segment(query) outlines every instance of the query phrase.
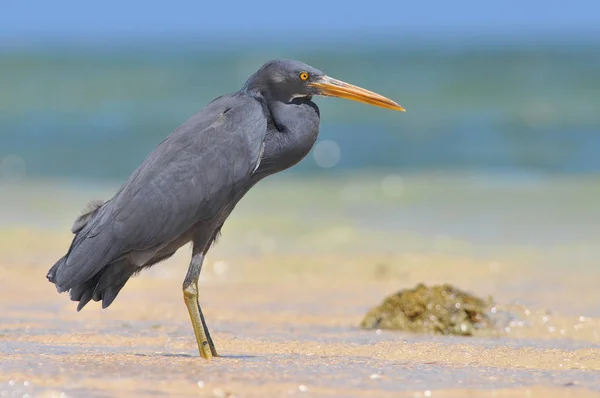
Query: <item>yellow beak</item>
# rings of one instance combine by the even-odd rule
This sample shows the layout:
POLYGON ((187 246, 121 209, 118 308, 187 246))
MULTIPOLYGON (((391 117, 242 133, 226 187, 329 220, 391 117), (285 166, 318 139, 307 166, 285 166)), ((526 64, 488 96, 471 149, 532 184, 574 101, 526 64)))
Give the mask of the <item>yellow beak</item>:
POLYGON ((328 96, 343 98, 385 108, 405 112, 404 108, 395 102, 383 96, 376 93, 327 76, 323 76, 318 80, 307 85, 318 88, 320 92, 319 95, 328 96))

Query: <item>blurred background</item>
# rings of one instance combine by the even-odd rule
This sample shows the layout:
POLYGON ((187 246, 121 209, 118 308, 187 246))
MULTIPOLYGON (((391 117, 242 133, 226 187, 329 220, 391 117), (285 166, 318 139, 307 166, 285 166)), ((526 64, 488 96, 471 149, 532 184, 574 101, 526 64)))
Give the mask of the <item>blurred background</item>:
POLYGON ((0 352, 13 356, 0 366, 0 389, 33 393, 26 383, 64 388, 67 394, 92 396, 85 389, 129 388, 123 377, 131 377, 141 395, 157 389, 204 388, 207 393, 231 380, 260 388, 283 376, 298 393, 316 386, 419 390, 445 388, 486 388, 486 392, 463 395, 496 396, 489 388, 541 385, 600 388, 600 289, 600 3, 596 1, 343 1, 128 1, 2 1, 0 13, 0 352), (408 111, 400 113, 340 99, 316 98, 321 111, 321 134, 311 153, 298 166, 260 182, 239 204, 223 228, 223 236, 209 252, 201 274, 201 302, 219 350, 233 356, 200 369, 189 362, 197 353, 181 297, 181 285, 191 253, 186 246, 171 259, 130 280, 107 312, 94 302, 77 314, 74 303, 45 280, 46 271, 69 248, 71 223, 90 200, 108 199, 163 138, 217 96, 237 91, 264 62, 278 57, 302 60, 331 76, 380 93, 400 103, 408 111), (491 310, 497 323, 491 338, 459 340, 359 330, 363 315, 391 293, 420 284, 449 283, 483 298, 491 295, 498 305, 491 310))
MULTIPOLYGON (((599 184, 600 158, 600 6, 594 1, 553 2, 508 0, 497 4, 466 1, 458 3, 372 1, 368 3, 266 1, 259 3, 233 0, 226 3, 179 1, 169 3, 107 0, 101 3, 21 1, 3 4, 0 19, 0 196, 2 203, 0 223, 64 228, 89 198, 108 198, 145 157, 173 129, 215 97, 239 89, 251 73, 271 58, 293 58, 305 61, 332 76, 376 91, 396 100, 408 110, 402 114, 336 99, 316 99, 322 111, 321 135, 313 151, 302 163, 253 191, 240 214, 258 218, 264 229, 267 217, 276 214, 289 222, 291 234, 316 230, 319 222, 325 227, 345 225, 356 229, 363 240, 370 228, 380 231, 402 231, 428 237, 442 236, 476 243, 553 244, 564 242, 596 242, 600 236, 599 184)), ((264 246, 277 250, 299 246, 292 238, 264 246)))

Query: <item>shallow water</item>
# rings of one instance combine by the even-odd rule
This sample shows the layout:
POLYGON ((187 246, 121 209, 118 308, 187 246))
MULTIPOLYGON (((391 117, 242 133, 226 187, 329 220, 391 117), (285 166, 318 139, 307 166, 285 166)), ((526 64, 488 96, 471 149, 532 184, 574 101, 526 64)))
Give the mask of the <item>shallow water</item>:
POLYGON ((232 46, 231 42, 164 40, 53 43, 0 45, 0 132, 0 163, 0 176, 12 177, 125 178, 167 134, 216 97, 239 89, 250 75, 270 58, 298 58, 337 78, 372 89, 398 101, 408 112, 400 114, 337 99, 316 99, 323 115, 320 141, 332 141, 314 151, 293 170, 320 173, 326 163, 338 170, 359 170, 374 166, 416 170, 447 169, 508 170, 521 172, 580 173, 600 171, 600 119, 597 108, 600 85, 600 57, 598 35, 588 34, 579 38, 571 37, 552 38, 516 36, 502 40, 478 37, 474 41, 449 37, 434 39, 401 37, 328 42, 260 43, 232 46))
POLYGON ((600 236, 600 212, 593 200, 600 186, 595 178, 514 181, 476 176, 390 176, 386 174, 298 180, 291 177, 264 182, 241 203, 224 229, 223 237, 207 258, 201 278, 201 303, 221 357, 207 363, 199 358, 180 290, 190 251, 184 247, 173 258, 130 281, 112 306, 104 311, 94 302, 78 314, 66 295, 58 295, 43 275, 68 246, 70 222, 89 199, 108 198, 116 186, 90 186, 35 182, 0 186, 0 281, 3 287, 0 291, 0 395, 5 396, 125 396, 188 395, 213 397, 330 396, 541 396, 600 396, 600 292, 598 288, 600 251, 595 244, 600 236), (358 329, 364 313, 391 293, 420 283, 449 283, 480 296, 492 295, 496 303, 494 331, 470 338, 420 335, 358 329))

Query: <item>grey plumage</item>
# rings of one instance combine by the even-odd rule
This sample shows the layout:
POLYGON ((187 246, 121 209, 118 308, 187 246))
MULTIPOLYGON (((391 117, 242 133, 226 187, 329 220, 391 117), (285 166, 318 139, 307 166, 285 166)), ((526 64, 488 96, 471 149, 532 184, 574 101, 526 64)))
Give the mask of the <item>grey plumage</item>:
POLYGON ((66 254, 49 269, 47 277, 61 293, 68 291, 71 299, 78 302, 77 311, 81 310, 90 300, 101 301, 104 309, 113 302, 130 277, 144 269, 170 257, 184 244, 192 241, 192 258, 183 286, 184 301, 189 312, 201 357, 210 358, 218 355, 205 322, 198 300, 197 282, 205 255, 215 240, 226 220, 240 199, 258 182, 268 176, 293 166, 306 156, 317 139, 320 118, 319 109, 311 100, 313 95, 328 95, 356 100, 392 109, 403 110, 398 104, 375 93, 326 76, 321 72, 298 61, 281 60, 265 63, 246 83, 240 91, 217 98, 165 138, 132 174, 111 199, 105 202, 94 202, 73 222, 72 231, 75 235, 66 254))
POLYGON ((86 225, 89 220, 104 203, 104 201, 99 200, 95 200, 88 203, 88 204, 84 209, 81 216, 77 217, 73 224, 71 229, 72 233, 76 234, 86 225))
MULTIPOLYGON (((269 106, 260 91, 246 90, 218 98, 188 120, 171 134, 153 151, 110 200, 104 203, 94 202, 87 213, 77 218, 72 228, 75 236, 67 255, 59 260, 48 272, 47 278, 55 284, 59 292, 70 291, 71 300, 80 301, 79 310, 91 299, 103 302, 103 307, 109 306, 129 277, 143 268, 170 257, 179 247, 191 240, 202 241, 207 248, 227 217, 241 197, 260 179, 295 163, 308 153, 318 134, 318 112, 316 106, 300 100, 293 106, 292 114, 307 113, 317 119, 309 124, 308 139, 302 142, 304 130, 278 131, 269 106), (290 150, 286 148, 287 143, 302 144, 303 148, 290 150), (292 152, 294 159, 287 161, 286 152, 292 152)), ((274 106, 276 114, 279 105, 275 102, 274 106)))

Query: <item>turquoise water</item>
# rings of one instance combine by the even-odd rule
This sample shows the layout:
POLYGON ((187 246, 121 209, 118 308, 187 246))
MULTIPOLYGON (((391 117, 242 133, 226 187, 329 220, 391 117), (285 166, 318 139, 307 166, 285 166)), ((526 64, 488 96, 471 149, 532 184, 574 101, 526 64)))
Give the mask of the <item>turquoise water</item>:
MULTIPOLYGON (((270 58, 289 57, 303 60, 333 76, 377 91, 394 99, 408 110, 403 114, 336 99, 318 99, 322 112, 321 140, 333 140, 339 148, 339 157, 325 164, 338 171, 389 167, 399 170, 470 170, 518 173, 584 173, 600 171, 600 43, 592 41, 554 42, 466 42, 390 42, 374 47, 327 44, 311 50, 306 46, 257 46, 217 48, 209 44, 179 43, 146 43, 4 47, 0 52, 0 159, 4 176, 103 179, 122 179, 134 169, 161 139, 214 97, 237 90, 257 67, 270 58)), ((300 173, 313 173, 322 168, 312 154, 293 170, 300 173)))

